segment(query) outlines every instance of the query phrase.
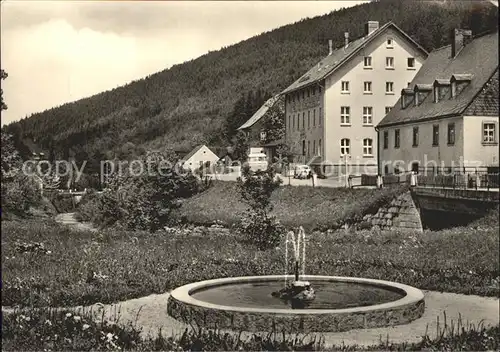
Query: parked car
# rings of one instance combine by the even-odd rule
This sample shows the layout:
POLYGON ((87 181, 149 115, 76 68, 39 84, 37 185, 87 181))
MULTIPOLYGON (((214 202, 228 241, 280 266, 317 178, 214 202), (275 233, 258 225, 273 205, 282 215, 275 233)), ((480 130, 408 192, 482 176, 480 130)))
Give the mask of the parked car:
POLYGON ((294 171, 294 178, 301 179, 307 179, 312 177, 312 172, 311 168, 307 165, 296 165, 294 171))

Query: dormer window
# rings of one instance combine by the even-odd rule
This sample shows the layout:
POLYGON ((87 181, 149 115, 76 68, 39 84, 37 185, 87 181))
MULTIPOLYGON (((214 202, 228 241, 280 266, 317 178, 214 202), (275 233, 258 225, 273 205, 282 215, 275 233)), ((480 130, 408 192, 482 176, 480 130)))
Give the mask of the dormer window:
POLYGON ((413 90, 409 88, 406 88, 401 91, 401 108, 404 109, 408 107, 412 102, 414 98, 414 92, 413 90))
POLYGON ((451 97, 454 98, 460 94, 471 81, 473 77, 471 74, 453 74, 450 80, 451 82, 451 97))
POLYGON ((449 94, 451 86, 450 84, 450 80, 446 79, 435 79, 433 86, 434 100, 435 104, 444 99, 449 99, 449 94))
POLYGON ((415 106, 417 106, 421 104, 427 97, 432 90, 432 85, 428 84, 416 84, 414 91, 415 99, 414 97, 415 106))

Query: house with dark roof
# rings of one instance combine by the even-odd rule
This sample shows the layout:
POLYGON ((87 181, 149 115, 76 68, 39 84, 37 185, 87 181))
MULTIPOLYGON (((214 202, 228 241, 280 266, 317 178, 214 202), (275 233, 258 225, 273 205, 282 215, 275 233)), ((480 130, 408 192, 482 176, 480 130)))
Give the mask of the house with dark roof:
POLYGON ((379 161, 380 173, 385 174, 398 173, 402 171, 459 170, 475 167, 489 168, 498 170, 499 160, 499 134, 498 130, 499 110, 498 32, 473 37, 471 31, 455 29, 452 34, 451 45, 434 50, 429 56, 424 65, 407 88, 401 90, 399 101, 377 126, 379 137, 379 161))
POLYGON ((205 145, 199 145, 192 150, 180 160, 179 164, 185 169, 194 171, 199 168, 205 166, 209 167, 219 161, 219 157, 209 148, 205 145))
POLYGON ((353 41, 349 41, 349 33, 345 33, 345 42, 343 46, 334 50, 330 40, 328 55, 282 92, 285 96, 286 142, 295 155, 295 162, 317 164, 312 166, 324 173, 340 174, 345 167, 349 167, 351 173, 377 173, 377 134, 374 128, 397 101, 399 91, 409 85, 429 54, 417 43, 392 22, 380 26, 378 21, 369 21, 365 26, 364 36, 353 41))
POLYGON ((263 148, 269 160, 273 160, 277 155, 276 149, 281 145, 285 143, 282 138, 274 138, 275 136, 269 134, 265 127, 267 119, 271 118, 272 113, 284 115, 284 100, 282 94, 277 94, 266 101, 251 117, 251 118, 237 129, 247 133, 249 144, 253 147, 259 147, 263 148))

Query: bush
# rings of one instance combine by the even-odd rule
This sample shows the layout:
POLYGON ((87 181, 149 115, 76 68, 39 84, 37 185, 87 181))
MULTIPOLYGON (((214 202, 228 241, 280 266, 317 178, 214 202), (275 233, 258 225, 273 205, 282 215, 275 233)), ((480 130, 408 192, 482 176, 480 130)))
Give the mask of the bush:
POLYGON ((238 227, 239 232, 243 235, 245 241, 252 244, 256 245, 258 249, 263 250, 275 247, 279 244, 285 232, 285 228, 273 216, 269 216, 262 212, 257 212, 249 211, 242 219, 238 227))
POLYGON ((199 180, 191 173, 180 174, 171 168, 162 166, 168 164, 168 156, 160 153, 148 153, 145 158, 145 162, 151 172, 139 172, 135 175, 128 173, 121 175, 115 175, 110 179, 108 188, 99 195, 93 193, 84 197, 79 206, 77 218, 81 220, 90 221, 101 226, 119 225, 128 229, 154 231, 158 230, 171 221, 171 212, 180 206, 179 199, 191 196, 199 192, 202 188, 199 180))
POLYGON ((278 244, 285 230, 274 217, 271 217, 267 214, 272 210, 271 197, 272 193, 280 186, 281 180, 276 178, 276 174, 272 167, 265 171, 252 172, 247 165, 243 170, 243 178, 238 178, 238 183, 243 201, 251 208, 247 211, 238 228, 246 240, 254 244, 261 250, 263 250, 274 247, 278 244))
POLYGON ((35 207, 41 204, 42 197, 41 196, 40 188, 37 182, 33 177, 24 175, 22 173, 18 173, 9 180, 2 180, 1 188, 2 198, 2 212, 11 212, 17 215, 26 215, 31 207, 35 207))

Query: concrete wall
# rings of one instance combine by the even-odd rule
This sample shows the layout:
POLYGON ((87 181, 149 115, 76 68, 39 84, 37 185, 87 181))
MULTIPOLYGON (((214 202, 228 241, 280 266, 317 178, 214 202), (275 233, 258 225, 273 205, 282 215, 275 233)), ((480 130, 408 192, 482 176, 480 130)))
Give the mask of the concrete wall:
POLYGON ((409 84, 424 62, 418 50, 404 38, 391 29, 371 43, 349 62, 332 75, 326 79, 325 86, 325 155, 326 159, 334 163, 340 163, 340 140, 348 137, 351 141, 350 153, 352 164, 370 162, 377 163, 377 134, 374 128, 385 115, 385 107, 391 107, 397 102, 399 92, 409 84), (363 110, 365 106, 373 108, 373 119, 371 125, 363 125, 363 110), (341 125, 341 106, 350 106, 350 125, 341 125), (366 137, 373 140, 373 152, 371 156, 363 156, 363 141, 366 137), (364 94, 364 81, 372 81, 372 94, 364 94), (372 56, 372 68, 367 70, 364 66, 364 56, 372 56), (349 94, 341 93, 341 87, 342 81, 348 81, 350 88, 349 94), (386 57, 394 57, 394 69, 386 69, 386 57), (394 82, 393 94, 386 94, 386 82, 394 82), (407 68, 407 60, 410 56, 415 58, 415 69, 407 68), (388 48, 386 42, 389 37, 393 38, 393 48, 388 48))
POLYGON ((388 173, 394 173, 395 168, 400 167, 398 168, 410 171, 412 162, 418 162, 420 167, 429 166, 427 167, 435 166, 444 167, 461 165, 461 161, 464 156, 464 131, 467 131, 467 138, 469 138, 469 130, 464 127, 464 123, 462 117, 455 117, 440 120, 383 128, 379 131, 380 141, 380 170, 382 174, 386 173, 386 164, 388 167, 388 173), (448 123, 455 123, 455 141, 454 145, 448 145, 448 123), (433 125, 439 125, 439 145, 433 146, 433 125), (400 129, 400 148, 394 148, 395 130, 400 129), (418 126, 418 146, 413 146, 413 128, 418 126), (388 131, 389 139, 388 148, 384 150, 384 131, 388 131))
POLYGON ((464 116, 464 129, 467 133, 464 146, 464 159, 470 166, 474 166, 478 164, 481 166, 499 166, 499 120, 498 116, 494 117, 488 116, 464 116), (495 132, 496 132, 495 141, 497 142, 487 144, 483 143, 483 123, 494 123, 496 127, 495 132))

